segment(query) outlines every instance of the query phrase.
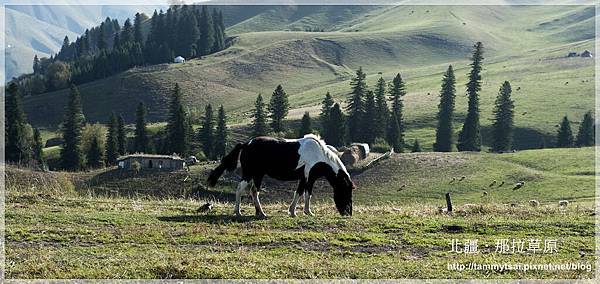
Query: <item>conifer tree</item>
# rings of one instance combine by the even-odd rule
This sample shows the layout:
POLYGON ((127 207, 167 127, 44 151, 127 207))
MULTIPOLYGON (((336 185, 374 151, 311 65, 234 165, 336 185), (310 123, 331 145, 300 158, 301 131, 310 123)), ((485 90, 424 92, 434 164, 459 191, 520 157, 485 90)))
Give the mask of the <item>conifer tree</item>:
POLYGON ((300 128, 299 129, 298 133, 298 137, 303 137, 304 135, 312 133, 312 129, 311 120, 309 112, 305 112, 301 120, 300 128))
POLYGON ((266 118, 266 114, 264 109, 265 105, 262 97, 260 93, 257 97, 255 104, 255 109, 253 115, 253 134, 255 137, 258 136, 262 136, 267 134, 266 118))
POLYGON ((573 145, 573 137, 571 128, 570 123, 567 117, 568 116, 564 116, 559 128, 557 135, 557 142, 556 146, 560 148, 565 148, 572 147, 573 145))
POLYGON ((208 104, 205 108, 205 114, 202 121, 202 126, 200 130, 199 136, 202 143, 203 152, 207 158, 211 159, 214 157, 213 150, 215 145, 214 134, 214 121, 213 112, 211 104, 208 104))
POLYGON ((324 99, 323 98, 322 104, 321 111, 319 115, 321 126, 321 132, 323 139, 328 143, 330 139, 331 138, 326 135, 328 134, 326 130, 329 119, 329 115, 330 111, 334 104, 334 101, 332 97, 329 92, 327 92, 324 99))
POLYGON ((62 131, 63 145, 60 153, 62 168, 68 170, 78 170, 82 168, 83 164, 83 154, 81 150, 81 136, 83 124, 85 119, 83 114, 79 90, 75 85, 71 85, 68 102, 65 111, 65 116, 62 125, 62 131))
POLYGON ((496 152, 507 151, 511 149, 513 140, 514 116, 514 103, 511 98, 511 87, 509 82, 505 81, 501 87, 495 102, 494 117, 492 127, 492 151, 496 152))
POLYGON ((329 137, 329 140, 326 140, 327 144, 337 147, 344 146, 345 132, 346 128, 345 126, 344 115, 341 109, 339 104, 335 103, 330 111, 328 120, 325 128, 326 136, 329 137))
POLYGON ((360 66, 356 73, 356 77, 352 79, 350 84, 352 89, 347 101, 346 111, 348 112, 347 124, 348 126, 348 139, 352 142, 362 142, 364 137, 360 128, 363 125, 362 120, 365 112, 364 103, 364 98, 367 92, 366 75, 360 66))
POLYGON ((106 154, 105 157, 107 165, 112 165, 116 164, 117 159, 119 155, 118 138, 118 121, 115 113, 113 111, 110 115, 108 123, 108 128, 106 140, 105 149, 106 154))
POLYGON ((418 139, 415 139, 413 144, 412 151, 413 153, 418 152, 422 152, 422 150, 419 142, 418 139))
POLYGON ((41 71, 40 61, 37 55, 38 54, 34 55, 33 66, 33 70, 34 74, 39 74, 41 71))
POLYGON ((149 152, 149 140, 146 125, 146 117, 147 111, 145 106, 143 102, 140 102, 137 107, 136 114, 135 135, 134 142, 134 146, 135 152, 144 153, 149 152))
POLYGON ((33 139, 32 159, 40 168, 44 169, 46 164, 43 151, 44 146, 42 141, 41 134, 38 128, 34 128, 33 139))
POLYGON ((99 50, 102 50, 107 48, 107 44, 105 38, 106 33, 104 21, 100 26, 98 30, 97 41, 97 46, 99 50))
POLYGON ((394 152, 399 153, 403 152, 404 143, 402 141, 400 127, 396 115, 393 111, 391 114, 391 119, 388 125, 387 136, 387 140, 389 145, 393 148, 394 152))
POLYGON ((143 21, 143 14, 137 13, 135 15, 134 22, 134 26, 133 28, 134 32, 133 37, 135 42, 139 43, 140 45, 144 45, 145 41, 143 35, 142 29, 143 21))
POLYGON ((26 117, 24 111, 23 111, 22 98, 19 88, 16 83, 12 82, 8 87, 7 92, 5 110, 5 157, 7 161, 16 163, 23 162, 27 162, 30 158, 30 146, 28 142, 25 129, 26 123, 26 117))
POLYGON ((202 56, 205 55, 210 54, 214 45, 214 29, 213 24, 212 17, 209 12, 207 6, 202 6, 201 16, 199 22, 200 33, 200 37, 197 45, 199 50, 198 54, 202 56))
POLYGON ((481 75, 483 56, 483 47, 481 42, 477 42, 474 46, 474 50, 472 58, 471 69, 467 85, 468 105, 467 115, 461 131, 460 131, 458 139, 457 147, 459 151, 481 151, 481 139, 479 115, 479 92, 481 89, 481 75))
POLYGON ((387 104, 386 93, 386 83, 384 79, 380 78, 377 83, 376 90, 375 90, 376 120, 375 137, 385 138, 385 132, 386 134, 389 112, 387 104))
POLYGON ((405 131, 403 116, 403 96, 406 95, 405 84, 399 72, 394 78, 390 87, 390 93, 392 101, 392 106, 391 115, 390 119, 396 119, 396 123, 392 121, 388 122, 388 132, 386 136, 388 144, 398 153, 403 152, 404 148, 404 129, 405 131))
POLYGON ((271 97, 269 105, 269 109, 271 121, 271 127, 274 132, 279 132, 284 131, 283 125, 283 121, 288 114, 289 106, 288 97, 281 85, 278 85, 274 91, 271 97))
POLYGON ((94 136, 90 145, 90 147, 86 155, 87 167, 90 168, 98 168, 102 166, 102 151, 99 144, 98 137, 94 136))
POLYGON ((594 120, 590 111, 585 113, 582 121, 580 125, 576 139, 575 145, 579 147, 594 146, 595 137, 594 120))
POLYGON ((450 65, 443 77, 440 95, 440 101, 438 107, 436 135, 436 140, 433 146, 433 151, 438 152, 450 152, 453 150, 454 140, 453 121, 454 117, 455 97, 455 78, 452 66, 450 65))
POLYGON ((213 9, 212 14, 212 18, 214 30, 214 42, 212 52, 216 52, 221 50, 224 49, 225 42, 224 33, 224 28, 222 16, 216 9, 213 9))
POLYGON ((217 158, 223 158, 226 154, 227 144, 227 140, 228 132, 226 124, 226 114, 223 105, 221 105, 218 112, 216 132, 215 133, 215 139, 214 156, 217 158))
POLYGON ((117 137, 118 151, 119 155, 125 155, 127 151, 127 141, 125 127, 124 122, 124 118, 120 114, 117 119, 117 137))
POLYGON ((368 90, 365 97, 365 110, 362 121, 362 125, 361 127, 362 131, 363 141, 369 144, 373 143, 378 134, 376 130, 379 126, 377 125, 378 119, 375 99, 373 91, 368 90))
POLYGON ((121 31, 121 35, 120 38, 121 44, 125 44, 127 43, 134 42, 135 38, 134 32, 130 19, 128 18, 124 23, 123 27, 121 31))
POLYGON ((181 102, 181 92, 177 82, 174 88, 169 106, 169 115, 167 125, 167 135, 166 140, 168 147, 168 153, 175 153, 181 156, 185 155, 188 151, 188 136, 189 138, 188 128, 186 125, 186 114, 181 102))

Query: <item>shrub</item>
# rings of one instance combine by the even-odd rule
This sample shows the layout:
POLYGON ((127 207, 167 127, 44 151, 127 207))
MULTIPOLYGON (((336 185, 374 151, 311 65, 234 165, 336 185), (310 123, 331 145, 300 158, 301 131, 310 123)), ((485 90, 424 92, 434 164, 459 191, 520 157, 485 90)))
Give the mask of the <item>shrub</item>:
POLYGON ((373 152, 384 153, 390 150, 390 148, 387 142, 382 138, 376 138, 374 142, 371 146, 371 151, 373 152))
POLYGON ((140 171, 142 167, 141 163, 140 163, 137 161, 133 161, 131 165, 132 170, 136 173, 140 173, 138 172, 140 171))

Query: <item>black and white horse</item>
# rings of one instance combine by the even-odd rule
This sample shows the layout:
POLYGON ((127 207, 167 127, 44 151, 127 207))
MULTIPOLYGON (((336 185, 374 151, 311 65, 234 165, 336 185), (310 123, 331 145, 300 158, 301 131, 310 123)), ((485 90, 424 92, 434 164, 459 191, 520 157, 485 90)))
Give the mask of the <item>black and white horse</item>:
POLYGON ((317 136, 310 134, 298 139, 279 139, 268 137, 257 137, 244 144, 237 144, 233 150, 223 158, 220 165, 211 172, 208 178, 208 185, 213 187, 225 170, 229 171, 236 170, 239 157, 242 173, 242 180, 237 187, 236 194, 235 214, 240 216, 240 205, 242 193, 250 188, 257 216, 266 217, 259 200, 259 191, 263 177, 267 175, 275 179, 286 181, 299 180, 299 184, 289 209, 289 214, 296 217, 296 204, 304 194, 304 214, 313 215, 310 209, 310 202, 314 183, 321 177, 325 177, 333 188, 334 192, 334 201, 337 209, 341 215, 352 215, 352 192, 355 187, 345 167, 337 155, 317 136))

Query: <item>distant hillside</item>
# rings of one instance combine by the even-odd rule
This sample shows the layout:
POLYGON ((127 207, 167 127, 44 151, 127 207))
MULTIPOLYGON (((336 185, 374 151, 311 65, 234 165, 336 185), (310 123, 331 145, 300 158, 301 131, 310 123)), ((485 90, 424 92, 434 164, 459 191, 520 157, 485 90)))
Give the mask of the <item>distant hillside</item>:
MULTIPOLYGON (((290 118, 299 118, 305 110, 317 115, 323 95, 328 91, 340 102, 349 91, 349 81, 357 67, 362 66, 368 74, 368 83, 372 86, 381 75, 388 80, 400 71, 408 84, 408 94, 405 98, 408 142, 417 137, 424 144, 430 145, 433 139, 434 120, 441 77, 448 65, 453 63, 457 77, 457 121, 461 120, 466 108, 464 89, 471 47, 475 41, 482 41, 485 47, 484 82, 481 99, 482 123, 486 132, 489 128, 492 106, 500 84, 509 79, 513 85, 516 108, 517 142, 519 148, 537 147, 542 139, 553 139, 556 124, 565 113, 573 120, 580 120, 583 113, 594 108, 594 60, 582 58, 564 58, 569 51, 593 50, 594 13, 586 6, 387 6, 352 10, 344 13, 352 16, 338 22, 339 31, 317 32, 286 31, 292 26, 314 20, 315 26, 334 10, 327 8, 280 7, 276 8, 253 7, 246 11, 236 6, 226 13, 239 12, 238 23, 231 26, 227 32, 234 34, 234 46, 211 56, 177 65, 167 64, 139 68, 80 86, 86 118, 90 121, 105 121, 110 109, 122 113, 129 122, 133 122, 135 105, 142 99, 150 108, 149 120, 162 122, 166 115, 166 103, 171 89, 177 81, 182 87, 186 106, 201 109, 208 102, 225 105, 232 123, 247 122, 257 93, 269 96, 277 84, 282 84, 290 96, 290 118), (274 8, 288 11, 277 31, 245 32, 252 27, 260 30, 265 16, 274 13, 274 8)), ((56 126, 62 117, 66 91, 59 91, 25 99, 30 121, 35 125, 56 126)))

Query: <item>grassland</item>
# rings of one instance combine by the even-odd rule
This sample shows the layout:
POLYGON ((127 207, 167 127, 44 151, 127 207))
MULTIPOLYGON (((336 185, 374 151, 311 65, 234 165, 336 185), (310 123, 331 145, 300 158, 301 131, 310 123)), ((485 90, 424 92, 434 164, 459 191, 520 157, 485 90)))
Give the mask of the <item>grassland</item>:
POLYGON ((244 199, 242 218, 234 218, 228 197, 235 185, 235 175, 230 175, 208 194, 200 198, 184 198, 214 165, 195 166, 189 173, 160 173, 113 177, 116 173, 101 171, 82 173, 38 173, 8 167, 6 205, 6 277, 12 278, 472 278, 592 278, 593 271, 504 271, 448 270, 446 265, 454 263, 522 263, 537 264, 578 262, 593 265, 594 243, 594 148, 523 151, 511 154, 440 153, 398 154, 383 163, 354 176, 359 188, 355 193, 355 214, 350 218, 340 217, 334 210, 330 189, 320 182, 315 190, 315 217, 301 216, 293 218, 287 216, 287 202, 291 199, 293 184, 267 181, 262 196, 269 219, 255 219, 248 198, 244 199), (495 242, 500 239, 557 239, 559 252, 553 254, 535 253, 495 253, 495 242), (479 254, 450 253, 452 239, 464 240, 477 239, 479 254), (450 191, 455 202, 454 214, 441 212, 438 206, 443 204, 443 193, 450 191), (215 208, 209 212, 196 211, 208 198, 215 208), (526 187, 512 191, 512 182, 525 179, 526 187), (487 187, 492 179, 507 181, 504 187, 487 187), (451 177, 465 175, 465 181, 450 184, 451 177), (539 199, 541 207, 528 207, 529 199, 539 199), (559 207, 557 201, 563 199, 572 202, 565 208, 559 207))

